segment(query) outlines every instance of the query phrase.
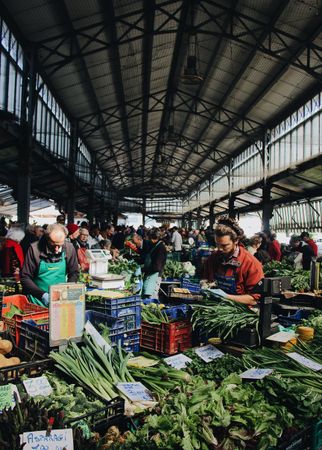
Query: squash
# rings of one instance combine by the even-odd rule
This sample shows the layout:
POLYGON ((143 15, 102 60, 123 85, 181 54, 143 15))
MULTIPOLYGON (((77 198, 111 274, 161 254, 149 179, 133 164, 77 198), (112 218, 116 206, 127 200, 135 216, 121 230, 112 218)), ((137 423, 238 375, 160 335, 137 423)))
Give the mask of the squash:
POLYGON ((17 365, 21 363, 20 359, 17 357, 6 358, 3 354, 0 354, 0 368, 4 368, 5 367, 17 365))
POLYGON ((13 345, 11 341, 2 339, 1 341, 0 339, 0 354, 4 354, 3 355, 7 354, 11 352, 13 348, 13 345))

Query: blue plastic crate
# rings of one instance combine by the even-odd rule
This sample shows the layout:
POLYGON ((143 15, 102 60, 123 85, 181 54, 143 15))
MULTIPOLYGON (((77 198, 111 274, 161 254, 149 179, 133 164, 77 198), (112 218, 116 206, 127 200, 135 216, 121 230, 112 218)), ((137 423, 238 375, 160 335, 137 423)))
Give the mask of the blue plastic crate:
POLYGON ((116 335, 110 337, 111 342, 116 345, 120 342, 121 347, 126 351, 129 352, 139 352, 140 348, 140 331, 136 330, 137 331, 134 331, 123 333, 116 335))
POLYGON ((278 322, 285 327, 300 324, 303 319, 307 319, 308 317, 311 313, 311 311, 300 309, 298 310, 297 310, 295 314, 281 315, 278 316, 278 322))
POLYGON ((147 299, 142 299, 142 303, 145 305, 152 304, 150 303, 160 304, 160 301, 158 299, 146 298, 147 299))
POLYGON ((191 309, 189 305, 183 304, 179 304, 181 305, 171 306, 173 305, 169 306, 166 305, 165 309, 161 309, 166 313, 170 320, 177 320, 186 319, 190 316, 191 309))
MULTIPOLYGON (((117 319, 122 319, 124 326, 123 331, 129 331, 139 329, 141 325, 141 305, 137 306, 125 307, 110 309, 103 305, 103 307, 100 303, 96 303, 92 302, 90 306, 92 310, 117 319)), ((89 307, 89 305, 86 306, 89 307)))
POLYGON ((188 278, 183 278, 181 282, 181 288, 183 288, 187 289, 192 293, 194 293, 199 294, 201 289, 200 285, 200 281, 193 281, 188 278))
POLYGON ((91 322, 94 327, 100 332, 101 330, 99 326, 100 324, 104 324, 109 330, 109 334, 110 336, 125 332, 125 326, 123 318, 116 318, 102 313, 97 311, 91 310, 86 310, 85 315, 85 323, 87 321, 91 322))

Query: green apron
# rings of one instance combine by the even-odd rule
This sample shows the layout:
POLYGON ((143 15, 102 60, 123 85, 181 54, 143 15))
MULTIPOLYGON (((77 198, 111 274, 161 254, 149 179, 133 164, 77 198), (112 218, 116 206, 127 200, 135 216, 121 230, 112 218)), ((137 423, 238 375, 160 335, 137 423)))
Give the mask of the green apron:
MULTIPOLYGON (((38 274, 36 278, 34 279, 34 283, 41 289, 46 292, 49 292, 49 286, 57 284, 66 282, 67 268, 65 254, 65 252, 62 252, 62 256, 60 261, 56 262, 46 262, 42 260, 40 262, 38 274)), ((29 294, 29 298, 31 302, 40 306, 46 306, 41 300, 29 294)))

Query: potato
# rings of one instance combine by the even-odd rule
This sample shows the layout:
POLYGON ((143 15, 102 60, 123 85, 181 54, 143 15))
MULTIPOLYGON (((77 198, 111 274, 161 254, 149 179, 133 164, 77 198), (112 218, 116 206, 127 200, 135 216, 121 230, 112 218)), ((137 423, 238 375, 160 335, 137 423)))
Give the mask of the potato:
POLYGON ((7 340, 1 340, 0 343, 0 354, 7 354, 11 352, 13 347, 13 345, 11 341, 7 340))

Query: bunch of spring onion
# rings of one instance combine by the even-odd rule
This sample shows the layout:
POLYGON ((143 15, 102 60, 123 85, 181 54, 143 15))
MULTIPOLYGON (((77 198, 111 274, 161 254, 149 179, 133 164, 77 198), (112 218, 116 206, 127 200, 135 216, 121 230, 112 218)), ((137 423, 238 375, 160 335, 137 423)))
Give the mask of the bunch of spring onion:
POLYGON ((223 339, 235 336, 238 332, 240 330, 246 327, 255 327, 258 333, 259 320, 259 316, 245 305, 231 300, 213 297, 200 304, 196 304, 192 305, 193 311, 192 318, 191 318, 193 329, 200 328, 198 329, 207 330, 208 334, 213 334, 223 339))
POLYGON ((130 374, 138 381, 142 382, 145 386, 153 392, 160 395, 165 395, 169 391, 173 390, 181 384, 190 381, 190 376, 186 372, 172 368, 160 363, 156 366, 142 368, 134 367, 129 367, 130 374))
POLYGON ((142 321, 144 321, 150 324, 155 324, 159 325, 163 323, 169 323, 169 319, 166 313, 166 312, 161 309, 162 305, 153 303, 151 303, 147 305, 142 305, 141 313, 141 317, 142 321))
POLYGON ((67 349, 62 352, 51 352, 50 356, 56 362, 56 367, 79 383, 81 385, 85 386, 95 394, 107 400, 114 398, 119 394, 114 385, 120 382, 133 382, 134 380, 127 368, 127 363, 130 356, 119 345, 117 349, 112 348, 107 354, 95 343, 91 336, 86 333, 84 335, 84 345, 78 347, 74 342, 69 343, 67 349))
MULTIPOLYGON (((274 369, 274 375, 295 380, 300 383, 314 389, 317 393, 322 394, 322 374, 319 372, 315 372, 309 368, 292 359, 279 349, 272 349, 263 347, 262 349, 249 351, 243 355, 242 359, 246 369, 255 367, 264 368, 269 368, 274 369)), ((302 355, 311 358, 311 355, 306 354, 303 350, 302 355)), ((294 352, 294 347, 290 350, 294 352)), ((322 363, 321 361, 316 360, 317 362, 322 363)))

